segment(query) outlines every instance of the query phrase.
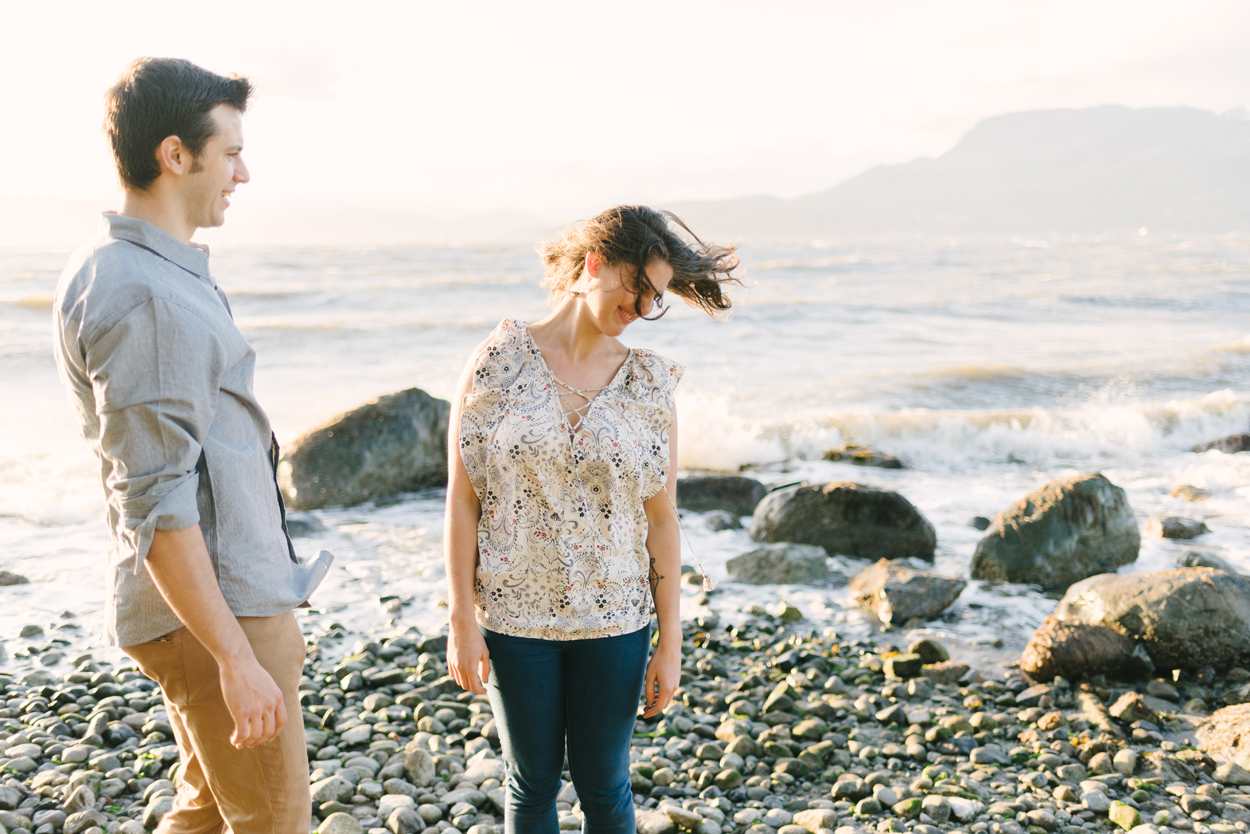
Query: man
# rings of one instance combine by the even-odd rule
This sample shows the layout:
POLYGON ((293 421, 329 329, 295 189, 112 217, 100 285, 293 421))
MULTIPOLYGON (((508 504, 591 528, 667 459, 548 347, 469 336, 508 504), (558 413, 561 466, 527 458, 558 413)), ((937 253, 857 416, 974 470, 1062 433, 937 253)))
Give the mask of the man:
POLYGON ((311 811, 306 748, 297 691, 306 648, 292 609, 304 603, 328 570, 331 555, 323 552, 308 566, 295 559, 275 478, 277 451, 267 418, 253 395, 254 352, 233 323, 227 300, 209 273, 207 248, 190 243, 197 228, 222 225, 232 191, 250 178, 242 157, 241 119, 252 89, 246 78, 225 78, 178 59, 142 59, 131 65, 107 96, 106 127, 125 195, 120 213, 107 213, 98 235, 74 253, 60 280, 55 307, 57 367, 79 415, 82 432, 99 456, 111 539, 106 624, 107 636, 160 684, 182 761, 179 793, 158 831, 288 834, 308 831, 311 811))

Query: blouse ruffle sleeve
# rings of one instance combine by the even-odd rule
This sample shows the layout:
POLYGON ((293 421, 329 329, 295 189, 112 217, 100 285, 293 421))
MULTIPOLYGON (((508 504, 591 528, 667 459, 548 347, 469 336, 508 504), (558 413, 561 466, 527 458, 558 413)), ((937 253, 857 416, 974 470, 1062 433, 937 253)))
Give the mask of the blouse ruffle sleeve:
POLYGON ((644 501, 659 493, 667 480, 672 462, 670 458, 670 431, 674 421, 675 390, 684 372, 683 366, 669 359, 646 350, 635 350, 634 363, 626 383, 628 395, 624 410, 639 436, 649 447, 644 455, 645 467, 643 493, 644 501))
POLYGON ((524 334, 515 321, 506 318, 495 329, 474 358, 472 387, 462 403, 458 433, 461 456, 472 486, 480 501, 484 499, 488 483, 490 442, 509 406, 509 397, 521 373, 526 351, 524 334))

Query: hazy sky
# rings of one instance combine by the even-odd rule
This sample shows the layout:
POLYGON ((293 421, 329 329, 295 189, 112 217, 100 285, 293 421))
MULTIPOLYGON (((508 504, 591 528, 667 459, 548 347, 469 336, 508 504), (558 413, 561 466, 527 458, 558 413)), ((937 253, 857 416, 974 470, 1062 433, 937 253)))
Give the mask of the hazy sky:
POLYGON ((8 162, 0 196, 10 206, 27 196, 113 200, 114 174, 100 130, 102 94, 129 60, 140 55, 183 56, 211 69, 250 75, 259 89, 245 122, 246 152, 254 178, 234 202, 260 205, 332 203, 461 212, 519 209, 544 218, 567 219, 624 200, 670 201, 761 193, 789 196, 821 190, 873 164, 940 154, 984 116, 1047 107, 1188 105, 1220 111, 1250 102, 1250 4, 1236 0, 1051 0, 1047 2, 830 0, 567 2, 239 2, 3 3, 0 62, 7 84, 0 152, 8 162))

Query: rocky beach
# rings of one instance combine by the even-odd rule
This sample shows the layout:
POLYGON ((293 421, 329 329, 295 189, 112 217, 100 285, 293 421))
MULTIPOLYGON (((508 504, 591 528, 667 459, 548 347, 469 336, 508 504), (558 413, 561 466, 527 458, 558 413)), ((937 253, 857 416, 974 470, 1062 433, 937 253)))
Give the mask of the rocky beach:
MULTIPOLYGON (((678 395, 682 476, 684 669, 681 696, 660 720, 638 723, 632 749, 640 828, 646 833, 961 832, 1244 831, 1250 786, 1242 785, 1250 716, 1250 437, 1250 356, 1244 239, 1224 236, 1140 237, 1060 239, 911 239, 753 243, 742 250, 751 278, 723 325, 678 307, 662 321, 630 328, 627 343, 654 349, 687 367, 678 395), (717 587, 704 592, 695 555, 717 587)), ((256 386, 285 451, 280 473, 300 557, 330 549, 336 563, 299 619, 310 649, 302 688, 318 829, 329 832, 502 829, 500 763, 488 704, 458 691, 447 678, 442 649, 442 443, 449 393, 472 348, 505 315, 536 321, 548 309, 531 247, 271 248, 214 249, 214 269, 258 358, 256 386)), ((0 410, 0 682, 0 825, 8 832, 150 831, 171 800, 177 759, 157 688, 100 638, 107 540, 97 468, 56 378, 46 327, 64 251, 0 251, 0 395, 22 407, 0 410)), ((559 797, 563 827, 579 828, 576 789, 566 783, 559 797)))
MULTIPOLYGON (((729 585, 706 591, 696 569, 683 566, 684 651, 681 689, 665 714, 636 724, 629 758, 639 834, 859 834, 863 832, 1034 834, 1099 832, 1236 834, 1250 821, 1250 582, 1224 564, 1207 565, 1192 551, 1175 571, 1121 575, 1107 571, 1136 560, 1142 536, 1122 490, 1100 473, 1055 480, 990 518, 968 522, 983 533, 968 570, 975 581, 1029 583, 1063 595, 1014 663, 966 663, 938 639, 924 636, 969 584, 933 571, 934 526, 900 493, 851 481, 773 486, 742 475, 689 473, 678 482, 685 523, 714 531, 745 529, 758 546, 726 561, 729 585), (815 620, 786 598, 802 587, 841 588, 871 627, 839 629, 815 620), (739 606, 733 587, 765 589, 777 602, 739 606)), ((489 700, 462 691, 447 674, 445 629, 407 624, 400 596, 380 596, 372 627, 347 627, 320 610, 304 616, 309 653, 300 689, 309 752, 314 829, 323 834, 434 834, 451 829, 469 834, 502 834, 505 771, 489 700)), ((89 643, 67 611, 57 626, 27 625, 0 681, 5 697, 0 716, 0 826, 11 834, 140 834, 155 827, 172 803, 179 758, 157 685, 116 654, 77 651, 89 643)), ((390 481, 368 470, 395 436, 432 433, 446 422, 445 409, 407 392, 352 411, 292 445, 297 477, 383 503, 413 485, 408 471, 426 472, 431 461, 407 460, 390 481)), ((561 829, 581 829, 577 792, 567 774, 558 798, 561 829)), ((1184 538, 1202 534, 1184 517, 1147 521, 1155 535, 1184 538)), ((892 455, 835 448, 828 456, 860 455, 860 467, 904 468, 892 455)), ((296 536, 326 533, 325 516, 294 514, 296 536)))

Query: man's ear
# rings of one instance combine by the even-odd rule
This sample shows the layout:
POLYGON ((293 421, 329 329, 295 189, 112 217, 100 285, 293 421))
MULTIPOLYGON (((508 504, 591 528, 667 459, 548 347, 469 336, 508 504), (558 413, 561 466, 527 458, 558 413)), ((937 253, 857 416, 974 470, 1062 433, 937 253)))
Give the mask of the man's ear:
POLYGON ((178 136, 172 135, 165 138, 156 149, 156 157, 162 172, 167 171, 176 175, 182 175, 189 172, 193 161, 193 156, 178 136))
POLYGON ((589 251, 585 254, 584 265, 585 272, 593 279, 597 279, 597 274, 601 267, 602 263, 600 258, 596 253, 589 251))

